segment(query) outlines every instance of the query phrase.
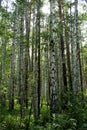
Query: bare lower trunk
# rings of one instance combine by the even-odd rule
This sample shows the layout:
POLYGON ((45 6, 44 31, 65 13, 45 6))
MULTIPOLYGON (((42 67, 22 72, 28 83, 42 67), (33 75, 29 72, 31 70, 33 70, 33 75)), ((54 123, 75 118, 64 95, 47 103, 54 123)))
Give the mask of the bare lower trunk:
POLYGON ((54 28, 54 13, 55 5, 53 0, 51 0, 50 3, 50 110, 51 114, 56 112, 58 107, 57 104, 58 101, 56 100, 58 99, 57 96, 57 87, 56 74, 56 70, 55 55, 55 33, 53 32, 54 28))

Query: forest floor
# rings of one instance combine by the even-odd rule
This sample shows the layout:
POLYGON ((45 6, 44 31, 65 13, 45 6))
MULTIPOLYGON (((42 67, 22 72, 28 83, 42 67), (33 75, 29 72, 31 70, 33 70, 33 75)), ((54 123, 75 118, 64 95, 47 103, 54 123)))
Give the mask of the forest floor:
POLYGON ((67 110, 63 110, 59 113, 56 113, 52 118, 51 120, 50 115, 50 108, 45 105, 43 105, 41 109, 41 113, 39 118, 36 122, 34 119, 34 116, 32 112, 30 112, 30 109, 27 110, 23 119, 20 118, 20 108, 18 104, 15 105, 15 109, 12 112, 8 110, 6 106, 0 106, 0 130, 87 130, 87 98, 85 95, 84 100, 84 102, 81 102, 81 100, 79 97, 78 100, 73 103, 74 104, 68 103, 68 105, 67 110))

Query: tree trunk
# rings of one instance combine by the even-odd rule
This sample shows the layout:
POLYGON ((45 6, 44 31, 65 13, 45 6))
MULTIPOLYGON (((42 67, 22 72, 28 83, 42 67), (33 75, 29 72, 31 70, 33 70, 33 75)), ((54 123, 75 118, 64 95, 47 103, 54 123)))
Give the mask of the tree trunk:
MULTIPOLYGON (((67 63, 68 73, 69 87, 69 88, 72 93, 73 89, 72 82, 71 70, 70 57, 70 51, 68 39, 69 35, 68 33, 69 29, 68 31, 66 27, 65 30, 65 34, 66 40, 65 38, 66 42, 66 46, 67 56, 67 63)), ((66 24, 67 24, 67 23, 66 22, 66 24)))
POLYGON ((57 85, 56 76, 56 72, 55 57, 55 38, 54 35, 55 37, 54 28, 55 30, 54 26, 55 22, 54 24, 54 18, 55 20, 54 15, 54 11, 55 7, 54 0, 50 0, 50 110, 51 114, 56 112, 58 107, 57 104, 58 101, 56 100, 58 99, 57 96, 57 85))
POLYGON ((36 60, 38 60, 37 67, 38 68, 37 73, 38 73, 37 76, 37 82, 38 84, 37 88, 37 92, 38 106, 38 118, 40 114, 40 99, 41 87, 41 83, 40 70, 40 14, 41 16, 40 11, 40 3, 41 5, 40 0, 38 0, 37 3, 37 49, 38 47, 37 51, 38 55, 38 59, 36 60))
POLYGON ((60 29, 59 27, 60 31, 59 29, 60 43, 60 47, 61 57, 62 67, 61 71, 62 69, 62 74, 63 86, 60 87, 62 87, 61 90, 62 88, 61 95, 61 100, 63 103, 62 102, 62 107, 64 110, 67 103, 67 100, 65 96, 67 91, 67 82, 66 69, 65 56, 64 52, 65 54, 65 49, 63 35, 63 24, 62 19, 63 21, 62 16, 63 16, 62 11, 62 1, 60 0, 56 1, 58 2, 59 12, 59 21, 60 29))
MULTIPOLYGON (((15 44, 16 46, 16 40, 17 26, 16 21, 17 15, 16 17, 17 12, 14 13, 16 13, 14 19, 14 31, 13 29, 14 33, 14 37, 12 45, 12 49, 11 60, 11 82, 10 91, 9 95, 10 93, 9 104, 9 109, 10 111, 14 109, 14 95, 15 81, 15 62, 16 58, 15 54, 16 56, 15 51, 15 46, 16 48, 15 44)), ((15 10, 17 10, 16 8, 15 10)))
POLYGON ((20 18, 21 16, 20 23, 20 37, 19 50, 19 97, 20 101, 19 99, 20 103, 20 110, 21 118, 25 117, 24 116, 24 89, 25 91, 24 86, 24 73, 23 68, 24 70, 23 61, 23 34, 24 30, 23 32, 24 22, 24 17, 23 19, 24 15, 22 14, 24 14, 23 10, 24 12, 23 7, 24 7, 22 2, 21 7, 21 11, 20 18))
MULTIPOLYGON (((26 104, 26 108, 28 108, 28 74, 30 70, 30 50, 29 50, 30 49, 29 40, 30 40, 30 21, 31 21, 31 7, 30 7, 30 10, 28 15, 28 8, 26 7, 26 14, 25 15, 26 15, 26 47, 25 47, 25 104, 26 104)), ((27 5, 26 5, 27 6, 27 5)), ((31 5, 30 6, 31 6, 31 5)))
POLYGON ((81 86, 80 81, 80 64, 79 62, 80 58, 79 60, 80 56, 80 48, 79 43, 78 30, 78 7, 77 9, 78 4, 78 0, 75 0, 75 33, 76 47, 76 65, 75 78, 75 85, 76 93, 78 93, 78 91, 79 91, 81 86))

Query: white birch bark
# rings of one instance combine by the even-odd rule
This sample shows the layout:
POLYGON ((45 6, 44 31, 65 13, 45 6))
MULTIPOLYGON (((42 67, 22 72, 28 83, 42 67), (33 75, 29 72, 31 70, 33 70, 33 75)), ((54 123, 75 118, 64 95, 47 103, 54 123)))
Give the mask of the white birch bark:
POLYGON ((54 38, 55 34, 54 32, 55 28, 54 26, 55 24, 55 20, 54 22, 55 18, 54 15, 55 17, 54 13, 55 14, 54 12, 55 10, 55 6, 54 2, 55 4, 54 0, 50 0, 50 109, 51 113, 55 113, 57 109, 57 101, 58 103, 57 98, 57 85, 56 76, 56 72, 55 57, 55 48, 54 50, 55 46, 55 36, 54 38))

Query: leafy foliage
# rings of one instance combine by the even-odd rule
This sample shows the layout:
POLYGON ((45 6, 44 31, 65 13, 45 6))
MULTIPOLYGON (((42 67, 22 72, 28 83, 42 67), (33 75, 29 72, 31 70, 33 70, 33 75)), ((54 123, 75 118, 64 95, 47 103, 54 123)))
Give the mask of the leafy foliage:
POLYGON ((82 107, 82 105, 80 101, 79 102, 79 98, 77 103, 76 103, 66 112, 59 113, 55 115, 53 115, 53 119, 51 121, 50 115, 49 106, 46 105, 46 102, 44 102, 41 109, 41 113, 40 118, 36 121, 35 122, 34 117, 32 113, 29 120, 28 112, 27 114, 26 112, 26 117, 22 120, 20 119, 20 115, 18 115, 19 111, 19 110, 18 106, 14 111, 9 113, 9 111, 5 109, 0 109, 3 111, 0 114, 0 130, 8 130, 6 129, 12 130, 16 130, 16 129, 18 130, 23 129, 23 130, 27 129, 32 130, 44 130, 42 129, 47 130, 86 130, 87 128, 87 108, 86 101, 84 107, 82 107))

